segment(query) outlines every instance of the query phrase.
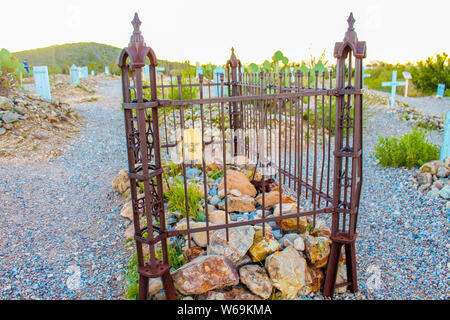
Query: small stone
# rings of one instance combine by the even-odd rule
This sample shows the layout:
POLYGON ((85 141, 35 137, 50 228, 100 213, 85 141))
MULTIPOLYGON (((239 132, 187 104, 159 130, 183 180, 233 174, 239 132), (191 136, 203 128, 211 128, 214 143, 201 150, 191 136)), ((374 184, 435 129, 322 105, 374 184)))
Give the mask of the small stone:
POLYGON ((2 117, 2 121, 7 124, 10 123, 12 123, 18 121, 19 119, 23 119, 24 117, 17 113, 13 112, 9 111, 11 112, 8 112, 4 113, 2 117))
POLYGON ((0 111, 6 111, 12 109, 14 105, 12 101, 8 98, 6 97, 0 96, 0 111))
POLYGON ((250 264, 252 263, 252 259, 247 255, 243 255, 245 256, 240 259, 240 260, 235 263, 236 268, 238 268, 245 265, 250 264))
POLYGON ((417 175, 417 180, 419 185, 431 185, 433 181, 432 176, 432 174, 428 172, 422 172, 417 175))
POLYGON ((1 127, 0 128, 0 135, 4 135, 2 134, 6 133, 7 130, 5 128, 1 127))
POLYGON ((238 287, 234 287, 230 290, 222 291, 224 292, 212 291, 208 292, 205 297, 206 300, 261 300, 259 297, 251 293, 244 288, 239 286, 238 287))
POLYGON ((134 239, 135 232, 134 227, 133 223, 132 225, 131 223, 126 229, 124 235, 127 240, 130 239, 134 239))
POLYGON ((447 200, 449 200, 450 198, 450 185, 447 185, 443 187, 439 192, 439 196, 447 200))
MULTIPOLYGON (((255 209, 255 202, 254 198, 251 197, 246 195, 243 195, 239 197, 233 196, 231 196, 231 195, 227 197, 227 206, 228 212, 242 212, 240 213, 254 211, 255 209)), ((224 210, 225 210, 225 201, 219 203, 219 209, 224 210)))
POLYGON ((196 246, 188 248, 184 251, 184 254, 187 260, 187 262, 189 262, 200 256, 205 255, 206 255, 206 252, 202 247, 196 246))
MULTIPOLYGON (((215 210, 213 211, 208 213, 209 222, 213 224, 225 224, 227 215, 225 211, 221 210, 215 210)), ((232 221, 231 220, 230 216, 228 214, 228 222, 232 221)))
POLYGON ((153 296, 163 289, 163 284, 160 278, 152 278, 149 280, 148 289, 148 294, 149 296, 153 296))
POLYGON ((429 173, 432 175, 436 175, 439 168, 445 166, 445 163, 441 161, 437 160, 433 160, 424 164, 420 167, 420 171, 423 173, 429 173))
MULTIPOLYGON (((273 208, 275 205, 280 203, 280 195, 279 191, 270 191, 272 192, 265 193, 264 196, 264 202, 265 208, 273 208)), ((288 203, 294 203, 297 201, 296 200, 286 195, 282 194, 282 202, 283 204, 288 203)), ((256 199, 257 203, 262 206, 262 194, 260 194, 256 199)))
POLYGON ((255 232, 253 244, 249 250, 249 254, 253 262, 258 262, 262 261, 269 255, 281 249, 280 244, 274 238, 270 230, 266 230, 264 237, 262 229, 255 232))
POLYGON ((229 191, 229 194, 234 196, 238 197, 242 196, 242 192, 236 189, 233 189, 229 191))
POLYGON ((305 243, 302 237, 299 237, 294 240, 294 248, 298 251, 304 251, 305 249, 305 243))
MULTIPOLYGON (((226 173, 227 190, 237 189, 244 195, 249 195, 247 196, 255 197, 257 193, 256 189, 250 182, 247 176, 239 171, 233 170, 228 170, 226 173)), ((219 191, 224 189, 224 180, 222 180, 219 186, 219 191)), ((252 209, 248 211, 253 211, 252 209)))
POLYGON ((330 245, 331 241, 325 237, 320 237, 307 236, 305 239, 305 250, 306 256, 309 261, 313 267, 318 268, 324 267, 328 261, 328 257, 330 253, 330 245))
POLYGON ((116 177, 113 179, 112 184, 112 188, 120 193, 124 193, 128 189, 130 188, 130 182, 127 171, 125 169, 121 169, 123 170, 120 170, 116 177))
POLYGON ((226 233, 226 229, 221 229, 217 231, 211 236, 210 243, 207 249, 207 254, 214 254, 223 256, 228 258, 234 263, 240 260, 247 252, 252 245, 255 232, 253 226, 242 226, 228 229, 229 241, 227 241, 226 233))
POLYGON ((447 178, 449 176, 450 172, 450 170, 444 166, 437 168, 437 177, 442 178, 447 178))
POLYGON ((125 204, 122 208, 120 212, 120 216, 127 219, 131 221, 133 220, 133 213, 132 202, 130 201, 126 203, 125 204))
POLYGON ((264 268, 257 265, 246 265, 239 269, 240 279, 243 284, 245 284, 250 291, 264 299, 268 299, 272 292, 272 284, 264 268))

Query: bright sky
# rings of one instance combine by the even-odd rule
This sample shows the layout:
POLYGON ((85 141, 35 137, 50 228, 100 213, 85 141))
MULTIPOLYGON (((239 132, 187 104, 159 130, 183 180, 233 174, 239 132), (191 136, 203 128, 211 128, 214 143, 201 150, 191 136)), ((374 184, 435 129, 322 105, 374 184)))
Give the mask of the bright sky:
POLYGON ((352 10, 356 20, 355 27, 359 40, 367 41, 368 55, 366 61, 378 60, 390 62, 414 62, 443 51, 450 53, 449 21, 450 0, 346 0, 342 1, 324 0, 269 0, 252 1, 246 0, 157 0, 138 1, 132 0, 82 0, 72 1, 43 0, 35 1, 14 0, 3 3, 0 21, 0 30, 7 31, 0 34, 0 47, 5 47, 12 52, 58 44, 78 42, 97 42, 122 47, 127 46, 132 30, 130 22, 136 10, 142 22, 141 29, 147 44, 153 48, 158 58, 170 60, 222 64, 229 58, 230 49, 233 45, 238 58, 244 63, 261 63, 272 56, 276 50, 280 50, 292 61, 307 59, 310 53, 317 56, 325 49, 327 58, 334 63, 332 56, 335 41, 341 41, 347 28, 346 18, 352 10))

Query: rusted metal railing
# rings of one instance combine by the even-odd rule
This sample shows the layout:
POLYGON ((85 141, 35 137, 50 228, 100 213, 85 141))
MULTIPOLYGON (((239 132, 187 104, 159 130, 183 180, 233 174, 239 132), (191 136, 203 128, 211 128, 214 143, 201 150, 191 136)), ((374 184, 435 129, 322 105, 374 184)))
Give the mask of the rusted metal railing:
MULTIPOLYGON (((237 59, 233 49, 226 66, 226 75, 221 75, 216 82, 207 80, 201 74, 198 79, 177 77, 156 77, 157 59, 152 49, 145 44, 139 28, 141 23, 136 13, 133 23, 134 30, 129 45, 122 51, 119 63, 122 73, 123 102, 131 188, 139 277, 139 299, 146 299, 149 278, 162 277, 165 291, 169 299, 176 299, 169 263, 167 241, 172 237, 187 235, 188 246, 191 247, 191 234, 206 231, 208 244, 213 230, 225 229, 228 240, 230 228, 245 225, 261 225, 264 234, 268 222, 296 218, 298 229, 300 217, 309 217, 314 228, 318 214, 330 219, 332 241, 323 294, 331 297, 336 286, 350 286, 352 293, 357 291, 355 247, 356 228, 362 179, 362 61, 366 53, 365 42, 358 41, 353 27, 354 21, 352 14, 348 20, 349 26, 343 42, 336 43, 334 54, 337 60, 336 71, 288 74, 282 73, 240 73, 241 62, 237 59), (163 186, 163 159, 174 159, 174 154, 181 166, 186 200, 188 189, 187 168, 195 164, 202 171, 205 202, 205 227, 195 227, 186 219, 186 229, 175 229, 166 222, 163 186), (227 166, 235 166, 241 158, 253 164, 253 183, 262 193, 262 216, 251 221, 228 221, 228 205, 227 166), (211 224, 207 205, 208 185, 205 170, 211 161, 219 163, 223 172, 225 208, 225 224, 211 224), (266 216, 265 197, 272 184, 278 185, 280 211, 278 216, 266 216), (347 282, 336 285, 336 277, 341 250, 344 245, 347 267, 347 282), (295 213, 283 213, 283 195, 291 196, 298 204, 295 213), (190 150, 192 146, 185 138, 187 129, 199 133, 198 149, 190 150), (142 69, 146 64, 149 60, 150 83, 143 82, 142 69), (138 196, 136 189, 138 182, 143 185, 143 196, 138 196), (156 248, 162 249, 162 259, 157 259, 156 248), (254 179, 257 171, 261 174, 261 179, 254 179), (213 93, 218 88, 219 96, 213 93), (193 153, 198 155, 191 159, 193 153)), ((187 218, 190 209, 185 200, 187 218)))

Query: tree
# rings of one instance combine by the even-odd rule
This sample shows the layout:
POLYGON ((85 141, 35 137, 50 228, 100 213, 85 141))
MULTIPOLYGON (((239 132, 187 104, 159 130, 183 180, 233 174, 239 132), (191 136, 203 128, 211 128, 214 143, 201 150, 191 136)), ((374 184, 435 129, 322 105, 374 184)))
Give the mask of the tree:
MULTIPOLYGON (((420 89, 424 92, 430 94, 436 91, 438 84, 441 83, 445 84, 448 89, 450 85, 450 66, 449 64, 450 60, 447 53, 443 52, 445 53, 435 55, 437 57, 429 57, 425 62, 421 61, 417 63, 417 68, 412 69, 412 82, 420 89)), ((449 90, 446 90, 446 96, 449 96, 449 90)))

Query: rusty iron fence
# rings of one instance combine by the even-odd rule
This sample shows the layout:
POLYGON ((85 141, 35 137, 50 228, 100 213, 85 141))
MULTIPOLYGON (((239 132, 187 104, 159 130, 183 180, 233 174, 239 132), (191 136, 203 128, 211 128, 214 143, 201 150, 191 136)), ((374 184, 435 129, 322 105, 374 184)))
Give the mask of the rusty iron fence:
MULTIPOLYGON (((343 41, 336 43, 334 53, 337 62, 335 74, 331 70, 320 73, 240 73, 241 62, 237 59, 233 49, 225 68, 226 72, 220 75, 215 82, 204 78, 158 76, 155 68, 158 62, 154 51, 146 45, 140 30, 140 23, 137 13, 132 22, 134 29, 128 46, 122 50, 119 62, 122 74, 123 103, 132 201, 139 276, 139 299, 147 299, 148 278, 162 277, 167 299, 176 299, 176 294, 171 276, 167 240, 172 237, 187 235, 188 246, 192 247, 191 234, 206 231, 208 244, 213 230, 226 229, 227 240, 230 228, 246 225, 261 225, 264 234, 268 222, 296 219, 298 227, 300 217, 307 217, 314 227, 318 215, 326 216, 331 225, 331 249, 327 267, 323 295, 332 296, 336 287, 347 285, 352 292, 357 292, 357 283, 355 249, 356 228, 362 180, 362 61, 366 54, 365 42, 358 41, 353 27, 354 21, 352 14, 348 20, 348 28, 343 41), (187 168, 195 166, 203 173, 205 227, 190 226, 190 219, 186 219, 186 229, 176 229, 166 221, 164 167, 162 163, 167 160, 176 161, 181 167, 186 200, 188 195, 187 168), (250 221, 229 221, 227 202, 227 169, 241 162, 252 164, 253 176, 252 182, 262 195, 262 216, 250 221), (209 222, 207 168, 213 162, 218 163, 223 174, 225 201, 225 224, 213 224, 209 222), (284 214, 282 204, 278 215, 265 216, 265 195, 276 184, 278 191, 281 205, 285 194, 297 200, 297 212, 284 214), (336 284, 338 264, 344 246, 347 271, 347 282, 336 284), (142 69, 148 64, 150 80, 144 82, 142 69), (137 191, 138 184, 144 188, 140 196, 137 191), (260 179, 255 179, 255 172, 260 172, 260 179), (162 255, 157 255, 156 248, 162 251, 162 255)), ((185 200, 187 218, 190 209, 185 200)))

